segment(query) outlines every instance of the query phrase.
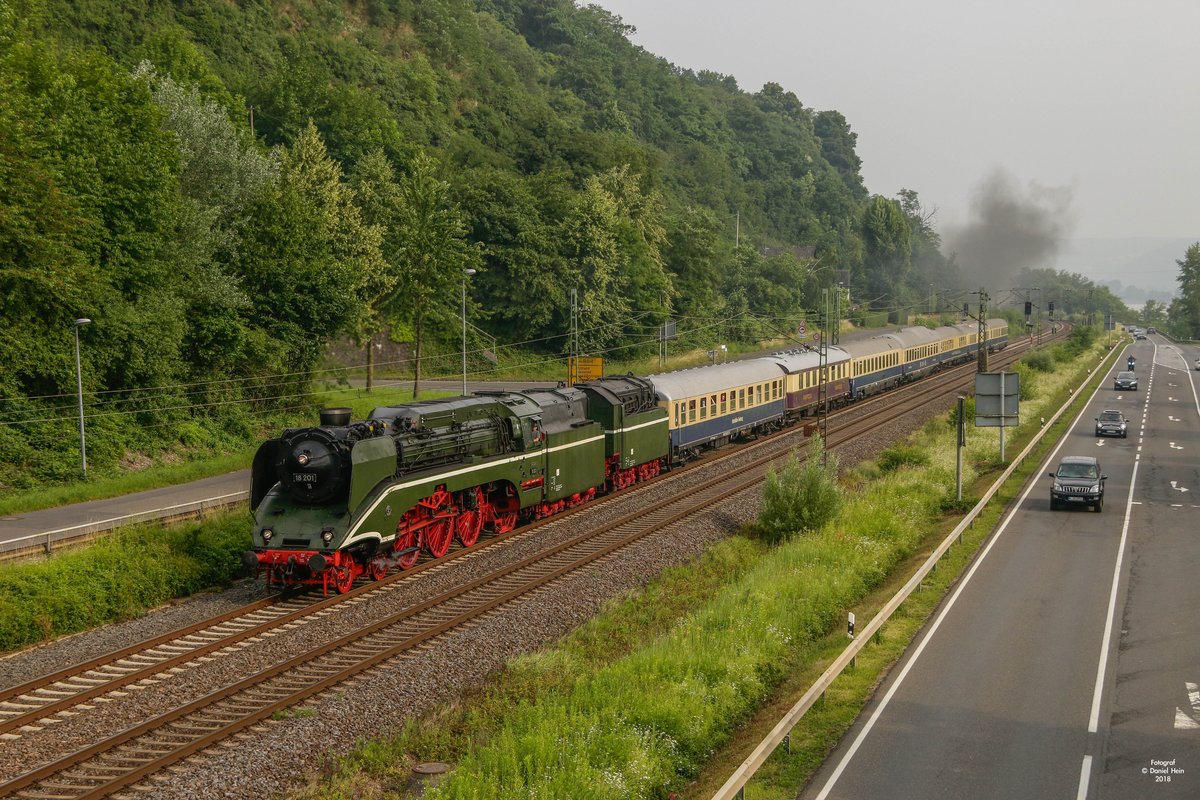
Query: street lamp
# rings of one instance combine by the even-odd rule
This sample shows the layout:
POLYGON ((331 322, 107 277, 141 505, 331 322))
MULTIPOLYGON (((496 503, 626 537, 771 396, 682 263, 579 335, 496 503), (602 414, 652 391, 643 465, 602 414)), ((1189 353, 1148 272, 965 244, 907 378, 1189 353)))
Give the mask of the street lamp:
POLYGON ((85 435, 82 388, 79 333, 80 327, 91 323, 91 319, 83 318, 74 320, 75 346, 75 354, 77 377, 79 421, 81 456, 83 476, 86 480, 87 475, 85 435))
POLYGON ((462 391, 464 397, 467 393, 467 362, 466 358, 467 338, 466 301, 466 284, 467 278, 476 274, 476 269, 465 268, 461 271, 463 276, 462 287, 462 391))

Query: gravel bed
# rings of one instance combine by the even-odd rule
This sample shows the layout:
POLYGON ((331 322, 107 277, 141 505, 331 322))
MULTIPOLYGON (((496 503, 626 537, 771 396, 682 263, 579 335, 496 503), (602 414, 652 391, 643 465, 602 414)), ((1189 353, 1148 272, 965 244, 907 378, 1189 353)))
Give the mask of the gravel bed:
MULTIPOLYGON (((305 704, 316 713, 267 722, 213 750, 189 760, 164 777, 144 783, 135 796, 146 798, 228 798, 272 795, 299 787, 333 758, 352 749, 356 739, 384 735, 399 728, 407 718, 427 712, 455 699, 513 656, 542 648, 596 614, 609 600, 646 583, 664 568, 691 560, 713 543, 756 517, 762 496, 754 487, 726 500, 720 508, 706 512, 607 557, 594 567, 569 576, 417 651, 400 657, 305 704)), ((579 518, 574 516, 549 523, 500 546, 422 573, 386 592, 375 593, 301 624, 139 686, 90 710, 6 742, 0 749, 0 778, 10 777, 172 707, 288 657, 298 647, 347 633, 400 606, 448 589, 579 532, 579 518)), ((257 598, 260 589, 246 582, 221 593, 204 595, 123 624, 113 625, 20 653, 0 661, 0 678, 9 686, 257 598)), ((850 447, 835 448, 843 466, 853 465, 945 412, 954 401, 931 404, 850 447)), ((639 490, 639 503, 678 493, 708 478, 712 469, 699 469, 639 490)), ((589 525, 620 516, 631 509, 630 500, 596 505, 586 510, 589 525)), ((721 471, 735 471, 755 455, 747 453, 721 463, 721 471)), ((798 443, 805 441, 798 428, 790 435, 798 443)))

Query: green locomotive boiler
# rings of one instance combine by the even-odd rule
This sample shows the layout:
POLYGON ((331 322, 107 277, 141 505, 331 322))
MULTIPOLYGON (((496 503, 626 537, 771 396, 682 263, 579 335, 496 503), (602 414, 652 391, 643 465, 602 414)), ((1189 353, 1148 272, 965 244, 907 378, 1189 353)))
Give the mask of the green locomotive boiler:
POLYGON ((523 519, 542 518, 588 501, 597 495, 654 476, 668 464, 667 412, 657 406, 653 386, 644 379, 631 376, 598 379, 572 388, 554 388, 515 392, 492 392, 376 408, 366 420, 351 422, 349 409, 323 410, 319 427, 289 429, 260 447, 253 461, 250 503, 255 516, 253 549, 245 554, 246 565, 276 586, 315 585, 345 593, 363 573, 377 580, 394 568, 411 568, 422 552, 441 558, 456 539, 466 546, 474 545, 482 531, 509 532, 523 519))

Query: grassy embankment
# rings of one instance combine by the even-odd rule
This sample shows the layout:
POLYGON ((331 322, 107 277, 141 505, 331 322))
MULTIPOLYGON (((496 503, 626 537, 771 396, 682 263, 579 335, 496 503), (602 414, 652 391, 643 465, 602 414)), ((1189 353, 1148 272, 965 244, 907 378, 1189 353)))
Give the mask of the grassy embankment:
MULTIPOLYGON (((548 650, 515 659, 479 692, 436 715, 409 723, 395 738, 365 744, 301 794, 308 798, 400 796, 413 760, 448 760, 457 769, 427 797, 516 798, 666 797, 668 790, 699 798, 709 796, 845 645, 844 620, 848 609, 866 621, 956 522, 943 511, 955 505, 953 430, 943 420, 842 476, 847 499, 838 518, 820 531, 772 548, 741 534, 717 544, 695 563, 667 571, 649 586, 619 601, 548 650)), ((1036 452, 927 584, 887 626, 881 642, 862 652, 856 669, 839 678, 823 706, 810 713, 793 734, 791 752, 778 751, 747 790, 747 798, 791 798, 855 716, 883 672, 900 653, 992 527, 1005 504, 1039 465, 1036 452)), ((1023 426, 1008 431, 1006 452, 1016 454, 1038 429, 1038 420, 1069 400, 1081 405, 1102 373, 1096 372, 1086 392, 1070 395, 1105 352, 1097 344, 1083 352, 1060 349, 1053 373, 1026 370, 1029 396, 1022 401, 1023 426)), ((964 461, 967 492, 998 466, 998 431, 972 428, 964 461)))

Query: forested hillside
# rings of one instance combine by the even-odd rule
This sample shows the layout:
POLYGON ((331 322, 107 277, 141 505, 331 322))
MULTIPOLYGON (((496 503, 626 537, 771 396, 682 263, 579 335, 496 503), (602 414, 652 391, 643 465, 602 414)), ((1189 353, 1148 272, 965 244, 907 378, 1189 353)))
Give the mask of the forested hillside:
MULTIPOLYGON (((471 319, 499 340, 557 356, 565 351, 572 289, 578 290, 582 348, 593 355, 654 348, 655 327, 673 317, 686 340, 697 344, 776 331, 813 306, 837 270, 847 270, 855 296, 880 309, 926 303, 929 284, 955 289, 957 269, 942 254, 914 191, 894 200, 867 195, 850 123, 836 110, 815 111, 774 83, 746 92, 730 76, 681 70, 633 45, 621 20, 596 7, 577 8, 570 0, 397 0, 214 3, 203 0, 0 0, 0 349, 0 488, 71 475, 76 441, 68 436, 75 388, 74 319, 92 320, 78 329, 94 461, 114 467, 127 452, 206 442, 211 435, 252 435, 256 411, 303 392, 329 341, 346 334, 363 343, 381 331, 428 354, 456 342, 464 269, 478 271, 466 284, 471 319), (760 256, 767 245, 784 255, 760 256)), ((455 372, 429 361, 426 372, 455 372)))

